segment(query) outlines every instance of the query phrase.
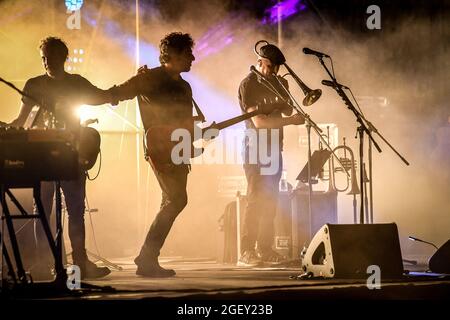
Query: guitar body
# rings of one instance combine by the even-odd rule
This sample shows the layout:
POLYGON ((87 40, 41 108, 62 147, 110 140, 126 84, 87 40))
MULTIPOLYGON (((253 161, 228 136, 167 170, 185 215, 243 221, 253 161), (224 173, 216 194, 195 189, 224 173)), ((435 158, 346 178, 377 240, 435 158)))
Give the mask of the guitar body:
POLYGON ((223 129, 259 114, 264 113, 258 109, 257 110, 217 123, 213 122, 210 126, 204 129, 197 128, 194 133, 194 128, 196 125, 192 119, 188 119, 176 126, 167 125, 155 126, 148 129, 145 135, 145 147, 146 155, 149 157, 152 164, 156 169, 161 171, 165 170, 174 164, 171 157, 173 149, 182 142, 184 147, 188 142, 190 149, 190 155, 184 155, 183 152, 187 148, 180 148, 181 153, 175 150, 175 154, 183 159, 187 159, 196 157, 202 154, 204 150, 195 147, 193 144, 196 140, 193 138, 201 139, 206 131, 210 129, 219 130, 223 129), (189 141, 183 141, 183 137, 176 137, 180 141, 171 141, 172 134, 175 129, 185 128, 189 133, 189 141), (198 132, 202 134, 198 138, 193 134, 198 132))
POLYGON ((80 131, 79 150, 78 149, 79 155, 79 159, 80 167, 84 170, 89 170, 93 167, 96 162, 98 155, 100 151, 101 138, 99 133, 96 129, 89 127, 82 127, 80 131))
POLYGON ((203 151, 203 149, 194 148, 193 141, 194 134, 191 123, 191 128, 185 127, 165 125, 150 127, 146 132, 145 139, 146 155, 150 157, 152 163, 157 169, 162 170, 163 168, 174 164, 171 157, 173 148, 181 143, 185 144, 188 143, 190 148, 190 155, 185 155, 182 153, 186 150, 181 148, 181 152, 178 155, 184 159, 192 158, 201 155, 203 151), (178 141, 171 141, 172 133, 176 130, 182 128, 188 130, 189 134, 189 141, 183 141, 184 137, 183 137, 178 141))

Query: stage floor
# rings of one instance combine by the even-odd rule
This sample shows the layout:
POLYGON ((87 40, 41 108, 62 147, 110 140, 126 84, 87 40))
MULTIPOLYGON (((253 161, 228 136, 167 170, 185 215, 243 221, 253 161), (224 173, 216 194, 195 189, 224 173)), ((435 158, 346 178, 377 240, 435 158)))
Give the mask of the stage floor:
POLYGON ((286 300, 311 299, 409 299, 450 299, 450 277, 418 272, 426 266, 404 266, 411 271, 409 275, 397 280, 382 281, 380 290, 369 290, 364 279, 325 279, 301 280, 297 278, 302 272, 298 266, 294 266, 279 268, 248 268, 218 263, 207 259, 194 259, 190 260, 179 258, 161 259, 161 266, 175 269, 177 273, 174 278, 147 278, 136 276, 136 267, 131 259, 127 259, 112 261, 122 267, 120 271, 113 270, 110 275, 100 280, 82 282, 95 287, 74 296, 52 297, 58 299, 114 300, 119 299, 135 300, 140 299, 207 300, 216 299, 220 300, 249 299, 286 300))

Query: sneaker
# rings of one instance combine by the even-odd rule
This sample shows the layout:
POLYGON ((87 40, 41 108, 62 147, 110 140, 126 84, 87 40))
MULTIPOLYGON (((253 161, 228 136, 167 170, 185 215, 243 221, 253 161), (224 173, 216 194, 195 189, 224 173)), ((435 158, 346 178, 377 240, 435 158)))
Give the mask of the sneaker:
POLYGON ((104 277, 111 273, 110 269, 106 267, 99 267, 94 263, 89 260, 86 260, 78 264, 74 263, 80 267, 81 279, 95 279, 104 277))
POLYGON ((281 255, 275 251, 271 249, 267 250, 258 252, 258 256, 264 264, 274 265, 278 265, 282 264, 286 262, 286 259, 281 255))
POLYGON ((240 257, 237 263, 237 266, 251 267, 255 267, 256 266, 261 265, 262 261, 261 260, 256 253, 255 250, 246 250, 240 257))
POLYGON ((144 277, 155 278, 164 278, 171 277, 175 276, 176 272, 172 269, 165 269, 158 265, 154 265, 150 267, 146 267, 138 266, 138 267, 136 271, 136 275, 144 277))
POLYGON ((158 261, 149 263, 148 264, 144 263, 141 263, 137 257, 135 260, 134 260, 137 266, 136 275, 144 277, 155 278, 163 278, 172 277, 176 275, 176 272, 172 269, 167 269, 163 268, 159 265, 158 261))

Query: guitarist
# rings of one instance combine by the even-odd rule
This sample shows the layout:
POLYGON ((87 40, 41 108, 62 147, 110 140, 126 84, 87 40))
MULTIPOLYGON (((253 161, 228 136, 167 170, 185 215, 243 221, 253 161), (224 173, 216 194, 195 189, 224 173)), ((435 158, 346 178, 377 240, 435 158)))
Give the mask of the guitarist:
MULTIPOLYGON (((293 110, 288 104, 280 102, 277 96, 262 83, 267 80, 261 79, 261 75, 270 82, 273 89, 286 99, 290 98, 275 78, 280 66, 286 61, 279 48, 269 44, 260 48, 261 54, 257 61, 256 69, 259 75, 252 72, 243 79, 239 88, 239 102, 243 113, 253 112, 258 106, 272 107, 272 112, 268 115, 261 114, 246 121, 247 131, 252 131, 255 135, 247 134, 244 142, 245 150, 244 169, 248 183, 247 192, 247 204, 244 222, 240 256, 238 262, 239 266, 254 266, 264 263, 281 263, 282 257, 272 249, 274 234, 274 219, 276 212, 280 179, 282 171, 282 158, 283 126, 304 124, 304 119, 299 114, 291 115, 293 110), (270 158, 272 162, 268 164, 261 161, 262 155, 266 150, 270 151, 270 158), (256 161, 252 159, 251 153, 257 153, 256 161), (273 171, 264 171, 269 167, 274 167, 273 171), (267 139, 261 139, 263 134, 267 134, 267 139)), ((282 78, 279 79, 287 89, 287 81, 282 78)))
MULTIPOLYGON (((54 127, 69 130, 77 137, 80 131, 80 121, 75 112, 77 107, 83 104, 100 105, 112 101, 109 93, 94 86, 86 79, 80 75, 68 73, 63 69, 68 56, 68 49, 66 45, 60 38, 49 37, 42 40, 39 48, 43 66, 46 73, 28 80, 23 90, 26 94, 34 98, 23 97, 18 117, 8 125, 12 126, 23 127, 33 107, 38 103, 42 109, 35 121, 35 127, 40 128, 54 127)), ((69 218, 68 227, 72 250, 73 264, 80 266, 81 278, 97 278, 105 276, 111 272, 108 268, 98 267, 88 259, 85 247, 85 225, 84 221, 86 176, 83 171, 77 180, 61 181, 61 188, 64 194, 69 218)), ((50 280, 52 276, 51 271, 51 258, 43 229, 36 223, 35 228, 37 243, 37 263, 32 268, 31 273, 35 279, 50 280)), ((55 187, 54 182, 41 182, 41 197, 45 212, 48 220, 52 210, 55 187)))
MULTIPOLYGON (((191 131, 193 127, 192 114, 192 93, 191 86, 179 74, 190 71, 192 63, 195 59, 192 50, 195 43, 189 34, 177 32, 173 32, 165 36, 160 42, 160 66, 153 69, 141 68, 137 75, 120 85, 110 89, 116 101, 131 99, 137 96, 143 125, 145 130, 159 126, 180 127, 191 131)), ((160 266, 158 260, 160 251, 171 228, 176 218, 187 204, 187 178, 189 171, 189 164, 161 163, 150 157, 146 157, 149 162, 160 185, 162 192, 162 200, 161 207, 153 222, 147 235, 138 257, 134 260, 138 268, 135 274, 146 277, 170 277, 175 275, 175 271, 171 269, 165 269, 160 266)), ((154 140, 150 137, 146 142, 146 145, 156 147, 163 142, 154 140)), ((167 141, 170 147, 171 141, 167 141)))

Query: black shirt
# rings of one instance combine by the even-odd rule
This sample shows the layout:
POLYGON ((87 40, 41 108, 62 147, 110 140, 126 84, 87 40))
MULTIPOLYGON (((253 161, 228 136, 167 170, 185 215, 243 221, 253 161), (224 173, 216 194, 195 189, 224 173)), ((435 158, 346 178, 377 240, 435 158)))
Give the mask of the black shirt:
MULTIPOLYGON (((52 113, 56 119, 58 128, 63 128, 71 130, 79 129, 80 121, 76 111, 78 107, 84 104, 89 104, 89 102, 96 98, 100 90, 83 77, 77 74, 73 74, 65 73, 62 78, 56 79, 52 78, 45 74, 28 80, 25 85, 23 91, 37 100, 43 109, 36 121, 36 126, 42 128, 46 125, 50 125, 50 113, 52 113)), ((22 101, 25 105, 30 107, 30 112, 32 106, 36 105, 36 102, 27 97, 23 97, 22 101)))
POLYGON ((138 96, 139 107, 142 120, 145 130, 153 126, 168 125, 173 125, 175 126, 188 119, 192 119, 192 90, 188 82, 181 78, 175 79, 166 71, 165 67, 160 66, 141 72, 124 83, 112 89, 114 97, 118 100, 124 100, 133 98, 138 96))
MULTIPOLYGON (((249 73, 240 83, 238 95, 241 111, 246 114, 248 108, 257 106, 263 104, 270 106, 272 104, 279 103, 278 100, 277 95, 267 88, 265 85, 258 81, 258 77, 253 73, 249 73)), ((274 77, 270 81, 270 82, 277 92, 284 98, 289 100, 289 96, 274 77)), ((252 119, 245 120, 247 129, 256 129, 252 119)), ((280 150, 282 150, 283 132, 283 127, 279 128, 279 136, 280 150)), ((286 88, 288 88, 288 84, 286 80, 280 77, 279 78, 280 80, 286 88)), ((268 143, 271 143, 270 138, 271 130, 275 129, 268 129, 268 143)), ((281 112, 278 110, 273 111, 281 116, 281 112)), ((248 145, 249 140, 246 140, 246 145, 248 145)))

